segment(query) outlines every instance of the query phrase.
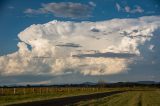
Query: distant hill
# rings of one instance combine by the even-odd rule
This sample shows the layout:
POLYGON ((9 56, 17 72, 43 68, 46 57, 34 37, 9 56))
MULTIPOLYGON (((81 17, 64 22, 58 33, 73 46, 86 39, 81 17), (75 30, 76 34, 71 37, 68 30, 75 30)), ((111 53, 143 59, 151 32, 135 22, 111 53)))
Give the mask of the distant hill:
POLYGON ((158 82, 152 81, 139 81, 135 83, 142 84, 158 84, 158 82))
POLYGON ((89 82, 85 82, 81 84, 88 85, 96 85, 98 83, 89 82))
POLYGON ((46 84, 42 84, 38 85, 40 84, 35 85, 31 84, 32 85, 27 84, 29 85, 19 85, 15 84, 9 85, 1 85, 0 87, 71 87, 69 86, 74 87, 87 87, 85 86, 89 87, 87 86, 97 87, 103 84, 104 87, 124 87, 129 86, 127 87, 138 86, 160 86, 160 82, 150 81, 138 81, 136 82, 117 82, 113 83, 109 82, 105 83, 93 82, 85 82, 77 84, 52 84, 50 85, 46 84))

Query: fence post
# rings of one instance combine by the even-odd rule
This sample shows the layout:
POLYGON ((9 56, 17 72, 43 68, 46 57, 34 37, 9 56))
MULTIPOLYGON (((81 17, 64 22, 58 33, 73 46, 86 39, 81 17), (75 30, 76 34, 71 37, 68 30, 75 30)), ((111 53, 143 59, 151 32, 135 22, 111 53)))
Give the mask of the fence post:
POLYGON ((24 96, 26 94, 25 87, 23 90, 24 96))
POLYGON ((40 95, 42 93, 42 89, 40 87, 40 95))
POLYGON ((14 88, 13 90, 14 96, 16 93, 16 88, 14 88))
POLYGON ((4 90, 2 86, 1 91, 2 96, 4 94, 4 90))
POLYGON ((33 95, 35 93, 35 89, 33 87, 32 89, 33 95))
POLYGON ((47 94, 49 91, 48 86, 47 88, 47 94))

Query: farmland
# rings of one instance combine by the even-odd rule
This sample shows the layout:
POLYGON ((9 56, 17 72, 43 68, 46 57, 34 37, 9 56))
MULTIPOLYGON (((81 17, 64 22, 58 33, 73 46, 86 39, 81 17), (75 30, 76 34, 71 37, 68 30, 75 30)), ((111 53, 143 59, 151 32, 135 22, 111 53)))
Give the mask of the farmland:
POLYGON ((69 96, 78 95, 94 93, 99 92, 111 91, 115 89, 98 88, 87 88, 71 87, 57 87, 59 88, 53 87, 35 87, 37 88, 32 87, 30 88, 1 88, 1 90, 0 95, 1 93, 0 100, 0 104, 3 105, 15 103, 27 102, 32 101, 42 100, 46 99, 62 97, 69 96))
POLYGON ((34 103, 41 105, 41 104, 45 104, 49 103, 54 104, 60 101, 64 105, 87 106, 89 105, 94 106, 100 105, 101 106, 141 106, 141 105, 145 106, 149 105, 158 106, 160 105, 159 98, 160 100, 160 90, 159 88, 151 87, 116 87, 112 88, 102 87, 21 87, 17 88, 13 87, 11 88, 0 88, 1 89, 0 94, 0 105, 21 104, 20 106, 28 106, 26 105, 34 106, 34 103), (29 103, 30 104, 25 104, 25 103, 29 103))
POLYGON ((118 94, 117 94, 103 98, 99 99, 95 99, 88 101, 82 101, 73 105, 78 106, 89 106, 87 105, 94 106, 160 106, 160 90, 155 90, 157 91, 130 91, 118 94))

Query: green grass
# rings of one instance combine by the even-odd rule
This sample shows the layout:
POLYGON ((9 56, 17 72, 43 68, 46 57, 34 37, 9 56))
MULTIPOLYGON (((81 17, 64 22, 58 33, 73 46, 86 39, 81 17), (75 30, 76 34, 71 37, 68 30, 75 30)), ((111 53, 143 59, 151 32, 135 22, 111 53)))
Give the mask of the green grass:
POLYGON ((32 93, 32 90, 33 88, 26 89, 26 93, 24 95, 23 90, 23 88, 21 88, 17 89, 15 96, 13 93, 13 88, 11 89, 6 89, 5 92, 6 94, 0 96, 0 106, 9 104, 36 101, 48 99, 52 99, 62 97, 71 96, 88 94, 100 92, 120 91, 127 91, 127 92, 116 94, 103 98, 86 101, 82 101, 72 105, 85 106, 160 106, 160 89, 154 88, 141 87, 129 88, 91 88, 85 87, 87 88, 81 88, 71 87, 69 88, 47 88, 49 89, 46 93, 46 88, 42 88, 42 91, 40 95, 40 91, 39 93, 40 88, 36 88, 34 93, 32 93))
POLYGON ((89 101, 82 101, 73 105, 78 106, 160 106, 160 90, 156 90, 156 89, 152 91, 129 91, 122 93, 109 96, 104 98, 91 100, 89 101))
POLYGON ((43 91, 45 90, 43 89, 42 88, 43 92, 41 94, 38 92, 32 93, 31 90, 28 89, 28 92, 26 89, 26 94, 24 95, 22 91, 24 91, 20 88, 21 89, 17 89, 17 94, 14 95, 12 92, 13 90, 11 89, 7 91, 6 89, 6 93, 8 94, 2 96, 1 94, 0 99, 0 106, 3 105, 11 104, 16 103, 21 103, 25 102, 36 101, 48 99, 63 97, 68 96, 80 95, 94 93, 98 92, 102 92, 111 91, 115 89, 103 88, 78 88, 74 87, 76 88, 50 88, 52 90, 47 93, 43 91))

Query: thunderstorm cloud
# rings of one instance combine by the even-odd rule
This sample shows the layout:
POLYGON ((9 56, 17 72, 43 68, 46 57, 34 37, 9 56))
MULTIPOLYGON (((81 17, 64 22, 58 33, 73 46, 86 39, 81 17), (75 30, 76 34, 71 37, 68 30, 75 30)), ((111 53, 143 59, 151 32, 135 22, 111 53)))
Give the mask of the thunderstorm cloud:
MULTIPOLYGON (((106 75, 117 74, 121 73, 126 72, 132 68, 129 66, 139 67, 137 63, 141 61, 141 64, 148 62, 152 68, 152 64, 158 64, 160 57, 155 57, 160 51, 160 42, 156 39, 160 38, 160 16, 149 16, 135 19, 114 19, 106 21, 94 22, 76 22, 66 21, 68 22, 54 20, 50 22, 43 24, 32 25, 27 28, 18 34, 18 37, 20 40, 17 45, 19 49, 15 52, 10 54, 4 55, 0 57, 0 76, 9 76, 40 75, 48 75, 53 76, 79 73, 81 75, 106 75), (28 49, 28 44, 32 48, 28 49)), ((58 8, 58 12, 60 7, 54 7, 54 4, 50 4, 49 6, 54 12, 55 8, 58 8)), ((66 12, 69 7, 67 6, 73 4, 60 4, 66 9, 66 12)), ((69 17, 76 17, 72 14, 66 14, 69 17)), ((82 4, 76 4, 80 7, 82 4)))

